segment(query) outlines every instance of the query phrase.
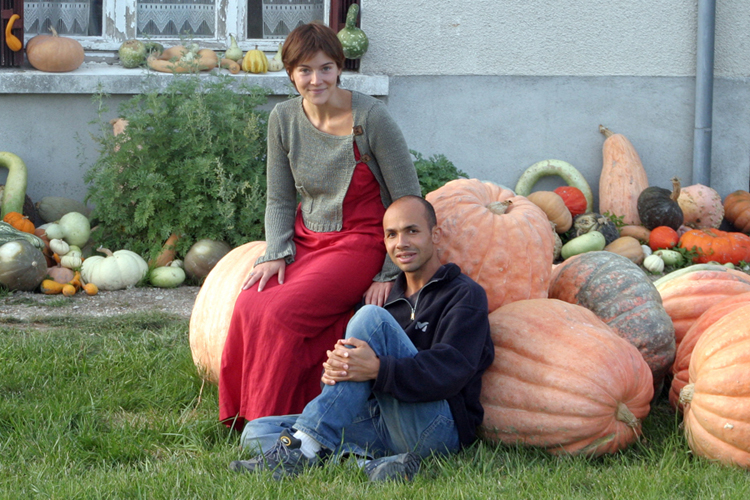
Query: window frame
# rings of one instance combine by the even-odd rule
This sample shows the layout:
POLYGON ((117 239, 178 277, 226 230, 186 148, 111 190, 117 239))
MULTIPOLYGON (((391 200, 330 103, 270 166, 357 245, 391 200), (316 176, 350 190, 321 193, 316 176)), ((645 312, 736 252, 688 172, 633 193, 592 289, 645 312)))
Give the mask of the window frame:
MULTIPOLYGON (((102 36, 79 36, 65 35, 79 41, 86 51, 116 51, 124 41, 137 37, 137 0, 102 0, 102 36)), ((222 50, 226 48, 229 41, 229 33, 234 34, 240 47, 246 51, 256 48, 268 52, 276 52, 280 39, 246 39, 246 26, 247 0, 216 0, 216 38, 196 38, 196 42, 203 48, 222 50)), ((326 24, 336 29, 331 23, 332 6, 336 8, 337 0, 324 0, 324 14, 323 19, 326 24)), ((178 38, 160 38, 152 39, 167 46, 175 45, 183 42, 178 38)), ((32 37, 27 35, 26 41, 32 37)))

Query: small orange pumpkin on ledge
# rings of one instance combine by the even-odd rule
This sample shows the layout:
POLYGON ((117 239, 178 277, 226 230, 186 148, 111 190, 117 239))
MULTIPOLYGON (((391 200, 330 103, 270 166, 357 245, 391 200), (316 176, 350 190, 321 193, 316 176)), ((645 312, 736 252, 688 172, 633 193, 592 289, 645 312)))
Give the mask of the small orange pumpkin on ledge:
POLYGON ((9 224, 16 229, 27 233, 34 234, 35 228, 34 224, 30 221, 28 217, 21 214, 17 212, 8 212, 3 219, 3 221, 9 224))

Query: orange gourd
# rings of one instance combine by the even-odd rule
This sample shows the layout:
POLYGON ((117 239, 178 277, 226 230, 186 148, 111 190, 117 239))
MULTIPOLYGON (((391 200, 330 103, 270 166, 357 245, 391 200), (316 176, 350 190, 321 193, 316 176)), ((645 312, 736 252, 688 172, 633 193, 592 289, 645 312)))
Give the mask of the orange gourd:
POLYGON ((679 239, 679 248, 694 249, 699 252, 699 256, 695 258, 693 262, 700 263, 717 262, 722 264, 730 262, 737 265, 740 261, 750 262, 750 236, 735 232, 727 232, 716 229, 695 229, 685 232, 679 239))
POLYGON ((750 292, 728 297, 710 307, 697 319, 686 333, 678 349, 672 369, 673 378, 669 394, 669 402, 677 409, 682 409, 679 399, 681 390, 689 383, 689 373, 690 359, 696 344, 707 328, 732 311, 750 304, 750 292))
POLYGON ((586 213, 587 209, 587 201, 585 196, 581 190, 574 186, 560 186, 553 190, 553 192, 557 193, 563 200, 570 212, 572 217, 586 213))
POLYGON ((481 431, 484 438, 505 443, 539 446, 554 454, 579 454, 595 456, 620 450, 636 440, 641 431, 640 421, 649 413, 653 390, 651 371, 636 348, 618 336, 593 313, 584 307, 554 299, 531 299, 506 304, 489 315, 495 354, 494 362, 482 378, 481 402, 485 412, 481 431))
POLYGON ((637 225, 641 224, 637 206, 638 198, 641 192, 649 186, 647 175, 636 150, 627 138, 621 134, 615 134, 601 124, 598 129, 606 138, 603 147, 603 164, 599 184, 599 213, 608 213, 623 217, 624 224, 637 225))
POLYGON ((689 372, 689 384, 682 389, 680 399, 685 404, 683 425, 689 446, 694 454, 715 461, 744 468, 750 468, 750 372, 750 351, 747 347, 750 343, 750 305, 746 305, 727 314, 705 330, 696 344, 691 357, 689 372))
POLYGON ((9 212, 3 217, 3 221, 9 224, 16 229, 23 232, 34 234, 36 228, 29 218, 17 212, 9 212))
POLYGON ((246 280, 256 261, 265 252, 266 244, 263 240, 247 243, 234 249, 227 254, 215 265, 206 278, 196 298, 190 320, 189 331, 189 340, 193 359, 201 375, 211 383, 218 384, 222 353, 236 299, 240 292, 242 284, 246 280))
POLYGON ((675 340, 678 349, 686 333, 696 320, 710 307, 728 297, 742 293, 750 292, 750 276, 742 272, 711 264, 698 264, 675 271, 661 278, 654 283, 661 296, 664 309, 671 318, 675 331, 675 340))
POLYGON ((666 226, 659 226, 650 231, 648 242, 650 248, 654 251, 661 249, 672 249, 679 241, 679 235, 673 228, 666 226))
POLYGON ((740 231, 746 233, 750 232, 750 195, 749 191, 739 190, 730 194, 725 198, 724 203, 725 218, 736 228, 740 231))
POLYGON ((556 193, 549 191, 538 191, 529 194, 527 198, 533 203, 543 210, 547 216, 550 222, 553 222, 556 233, 564 233, 569 230, 572 225, 572 217, 568 208, 562 198, 556 193))
POLYGON ((84 50, 79 42, 71 38, 58 36, 57 32, 54 28, 50 27, 51 35, 38 35, 29 40, 26 47, 26 51, 29 62, 33 67, 41 71, 50 72, 67 72, 72 71, 80 67, 84 60, 84 50))
POLYGON ((487 294, 490 312, 511 301, 546 297, 553 260, 554 242, 554 233, 544 212, 525 197, 515 196, 513 192, 489 182, 484 182, 474 179, 458 179, 447 183, 442 187, 428 194, 426 198, 434 206, 442 236, 436 246, 441 263, 453 262, 460 266, 463 272, 483 286, 487 294))

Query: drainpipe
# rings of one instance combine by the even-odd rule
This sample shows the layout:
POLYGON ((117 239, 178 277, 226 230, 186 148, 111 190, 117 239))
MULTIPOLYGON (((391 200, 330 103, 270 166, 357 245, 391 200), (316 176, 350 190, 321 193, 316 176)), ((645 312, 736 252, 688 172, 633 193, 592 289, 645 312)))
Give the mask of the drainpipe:
POLYGON ((713 77, 714 59, 715 17, 715 0, 698 0, 696 79, 695 102, 695 118, 692 183, 710 186, 711 162, 713 77))

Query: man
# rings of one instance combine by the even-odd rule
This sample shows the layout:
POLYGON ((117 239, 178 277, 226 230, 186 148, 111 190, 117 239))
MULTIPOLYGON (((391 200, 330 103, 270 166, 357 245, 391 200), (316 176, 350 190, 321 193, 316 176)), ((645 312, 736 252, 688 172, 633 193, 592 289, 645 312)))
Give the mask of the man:
POLYGON ((265 453, 251 460, 231 462, 230 469, 243 472, 271 470, 275 479, 297 474, 308 467, 322 464, 324 458, 334 453, 350 453, 365 457, 380 457, 366 462, 364 469, 371 480, 410 478, 419 470, 420 458, 433 453, 453 453, 476 440, 475 432, 484 415, 479 399, 482 374, 492 362, 494 353, 489 331, 487 299, 484 290, 452 264, 440 265, 435 247, 440 237, 434 210, 428 202, 416 196, 406 196, 395 201, 386 211, 383 222, 386 248, 391 259, 402 270, 383 308, 371 305, 362 307, 348 324, 346 336, 329 351, 322 378, 323 392, 307 405, 300 415, 261 418, 248 423, 243 432, 243 445, 259 447, 265 453))

